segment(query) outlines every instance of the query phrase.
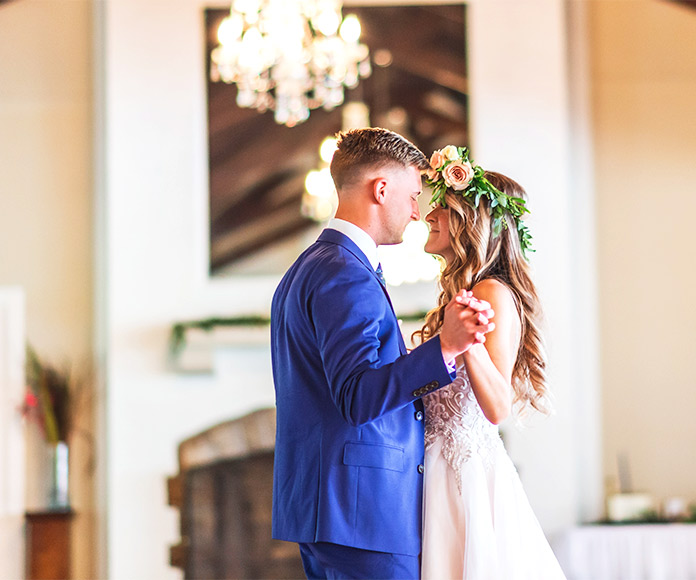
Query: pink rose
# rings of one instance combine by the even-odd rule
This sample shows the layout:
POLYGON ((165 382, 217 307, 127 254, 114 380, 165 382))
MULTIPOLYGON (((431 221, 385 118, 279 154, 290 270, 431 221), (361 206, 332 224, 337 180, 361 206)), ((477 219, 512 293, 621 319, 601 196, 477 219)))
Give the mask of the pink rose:
POLYGON ((438 174, 437 170, 430 168, 432 169, 428 169, 424 172, 427 177, 430 181, 436 181, 438 174))
POLYGON ((449 164, 442 172, 443 178, 447 186, 456 191, 464 190, 470 183, 474 176, 474 170, 469 162, 463 162, 460 160, 456 160, 449 164))
POLYGON ((438 170, 442 166, 446 159, 439 150, 435 150, 430 159, 430 164, 433 169, 438 170))

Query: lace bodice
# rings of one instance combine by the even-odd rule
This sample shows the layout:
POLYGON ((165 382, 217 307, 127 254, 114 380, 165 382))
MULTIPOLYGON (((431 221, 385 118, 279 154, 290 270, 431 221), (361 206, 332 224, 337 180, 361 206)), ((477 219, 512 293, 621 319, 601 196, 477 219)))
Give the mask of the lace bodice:
POLYGON ((475 455, 479 456, 487 468, 492 465, 496 451, 503 448, 497 427, 486 418, 477 401, 464 366, 457 370, 456 379, 450 384, 428 395, 423 398, 426 418, 425 427, 425 443, 426 449, 433 445, 437 439, 442 439, 442 454, 454 471, 458 482, 461 488, 460 474, 462 466, 475 455))

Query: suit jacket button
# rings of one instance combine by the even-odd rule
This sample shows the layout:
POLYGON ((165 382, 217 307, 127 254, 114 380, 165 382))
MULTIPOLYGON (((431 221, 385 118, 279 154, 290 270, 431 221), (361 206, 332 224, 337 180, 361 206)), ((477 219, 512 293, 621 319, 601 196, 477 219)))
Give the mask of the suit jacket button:
POLYGON ((437 381, 432 381, 429 385, 430 388, 433 389, 437 388, 439 386, 439 382, 437 381))
POLYGON ((422 421, 424 417, 424 415, 422 411, 417 411, 415 414, 415 419, 418 421, 422 421))
POLYGON ((419 464, 417 468, 418 469, 418 473, 423 474, 424 472, 424 466, 423 464, 419 464))
POLYGON ((412 392, 412 396, 415 397, 419 397, 420 395, 420 394, 419 390, 415 390, 412 392))

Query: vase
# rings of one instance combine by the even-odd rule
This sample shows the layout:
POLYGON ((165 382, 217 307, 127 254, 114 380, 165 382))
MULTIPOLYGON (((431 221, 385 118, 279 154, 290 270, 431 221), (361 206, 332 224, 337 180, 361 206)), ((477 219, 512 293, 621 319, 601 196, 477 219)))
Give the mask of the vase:
POLYGON ((48 506, 50 510, 66 510, 70 508, 69 497, 69 448, 66 442, 62 441, 58 442, 50 446, 49 452, 50 470, 50 483, 48 491, 48 506))

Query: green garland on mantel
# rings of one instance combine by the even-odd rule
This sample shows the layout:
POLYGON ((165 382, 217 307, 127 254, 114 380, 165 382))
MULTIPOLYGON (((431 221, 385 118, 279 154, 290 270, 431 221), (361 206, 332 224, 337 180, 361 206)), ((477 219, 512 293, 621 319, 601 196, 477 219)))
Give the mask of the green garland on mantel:
MULTIPOLYGON (((218 317, 182 322, 178 322, 173 324, 170 335, 169 344, 170 351, 172 355, 176 356, 182 351, 186 344, 186 332, 191 329, 197 329, 209 332, 213 330, 217 327, 262 327, 270 325, 270 317, 259 315, 250 315, 246 316, 225 318, 218 317)), ((407 322, 417 322, 423 320, 428 312, 423 311, 397 317, 401 320, 407 322)))

